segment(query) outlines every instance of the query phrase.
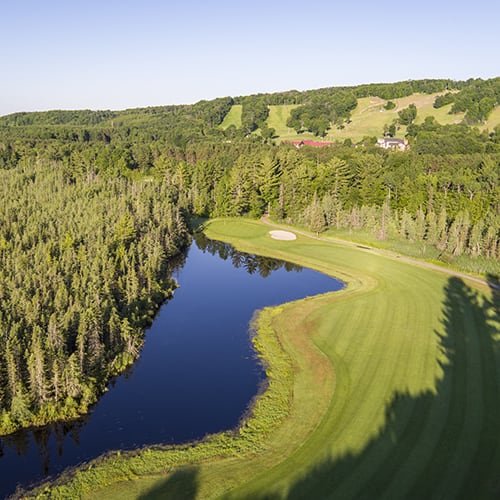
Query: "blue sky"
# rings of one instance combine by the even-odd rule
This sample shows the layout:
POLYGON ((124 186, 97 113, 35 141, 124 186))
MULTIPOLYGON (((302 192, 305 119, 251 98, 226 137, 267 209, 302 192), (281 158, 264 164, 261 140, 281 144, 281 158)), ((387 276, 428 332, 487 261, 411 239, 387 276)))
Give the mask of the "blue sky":
POLYGON ((229 1, 89 0, 84 2, 79 0, 4 0, 0 6, 0 39, 2 71, 0 75, 0 115, 12 112, 53 109, 119 109, 142 106, 196 102, 200 99, 293 89, 305 90, 318 87, 442 77, 457 79, 500 76, 500 2, 496 0, 477 0, 473 2, 442 0, 386 3, 366 0, 254 1, 229 1))

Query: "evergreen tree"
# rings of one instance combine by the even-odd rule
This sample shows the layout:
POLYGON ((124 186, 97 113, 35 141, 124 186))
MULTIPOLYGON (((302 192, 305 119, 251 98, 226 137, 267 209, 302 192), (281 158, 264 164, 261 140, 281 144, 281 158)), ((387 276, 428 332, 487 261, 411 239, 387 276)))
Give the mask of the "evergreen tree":
POLYGON ((312 231, 318 234, 323 231, 326 227, 326 223, 324 213, 322 208, 315 194, 311 203, 306 209, 304 213, 304 218, 306 222, 307 227, 312 231))
POLYGON ((444 251, 446 247, 448 239, 448 234, 447 215, 445 207, 443 207, 440 212, 437 223, 437 245, 436 245, 439 250, 444 251))
POLYGON ((426 214, 427 230, 425 238, 427 242, 432 245, 436 245, 438 241, 438 223, 437 218, 435 212, 431 210, 426 214))

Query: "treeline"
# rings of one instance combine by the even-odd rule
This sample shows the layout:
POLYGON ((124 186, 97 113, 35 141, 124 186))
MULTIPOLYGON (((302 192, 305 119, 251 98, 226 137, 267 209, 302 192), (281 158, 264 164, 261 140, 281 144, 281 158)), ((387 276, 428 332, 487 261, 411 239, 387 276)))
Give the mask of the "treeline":
POLYGON ((409 96, 415 93, 421 93, 430 94, 450 90, 459 90, 477 80, 460 81, 456 81, 448 79, 424 79, 420 80, 408 80, 400 82, 390 83, 380 83, 364 84, 356 86, 350 86, 328 87, 318 89, 303 91, 292 90, 267 94, 263 93, 246 96, 234 97, 235 104, 240 104, 244 105, 248 100, 261 100, 267 105, 297 104, 301 105, 316 100, 324 101, 333 98, 339 93, 351 93, 357 98, 376 96, 388 100, 409 96))
POLYGON ((43 424, 54 420, 74 418, 85 412, 103 391, 110 377, 120 372, 137 358, 143 339, 143 332, 157 309, 175 286, 168 269, 169 259, 185 247, 187 239, 184 210, 177 186, 169 180, 132 182, 126 178, 102 179, 94 173, 68 176, 62 162, 38 163, 24 159, 13 169, 0 171, 0 346, 0 434, 9 433, 20 427, 43 424))
POLYGON ((439 108, 449 104, 453 103, 450 112, 452 114, 463 112, 465 113, 465 123, 470 124, 484 123, 491 112, 500 102, 500 78, 494 78, 489 80, 475 79, 468 80, 460 91, 455 93, 449 92, 436 98, 434 104, 434 108, 439 108))
POLYGON ((304 148, 299 151, 290 146, 276 147, 255 146, 248 150, 240 150, 225 168, 216 155, 202 160, 172 164, 165 175, 182 176, 184 188, 189 192, 189 199, 193 212, 205 216, 259 216, 268 211, 275 219, 305 225, 318 233, 329 227, 339 228, 370 229, 382 240, 391 235, 412 241, 425 241, 451 256, 466 254, 494 259, 499 257, 500 199, 500 154, 433 155, 429 154, 385 152, 369 147, 362 150, 343 147, 331 147, 322 149, 304 148))
POLYGON ((292 91, 236 97, 219 98, 190 105, 160 106, 119 111, 52 111, 33 113, 16 113, 0 118, 0 134, 15 134, 11 128, 22 128, 28 133, 51 139, 88 142, 97 139, 109 142, 118 135, 123 139, 135 140, 137 134, 149 137, 149 141, 163 140, 182 149, 188 144, 210 140, 238 139, 248 137, 253 131, 260 129, 264 140, 272 139, 274 131, 268 128, 266 122, 269 112, 268 105, 293 104, 298 106, 292 112, 288 125, 298 132, 308 131, 322 137, 332 125, 340 127, 350 118, 350 114, 357 104, 357 98, 377 96, 387 100, 408 96, 416 92, 425 93, 448 92, 436 99, 434 106, 439 107, 453 102, 452 113, 466 112, 466 123, 471 124, 483 122, 494 107, 498 105, 500 93, 500 77, 488 80, 474 79, 463 81, 440 79, 411 80, 400 82, 324 88, 306 91, 292 91), (238 131, 231 129, 224 132, 219 126, 234 104, 242 104, 242 126, 238 131))
POLYGON ((4 126, 22 126, 45 125, 68 125, 91 126, 104 122, 115 117, 120 112, 106 111, 76 110, 53 110, 44 112, 20 112, 11 114, 6 116, 0 117, 0 123, 4 126))
MULTIPOLYGON (((58 161, 66 180, 90 176, 109 177, 150 174, 164 177, 181 188, 181 194, 193 213, 206 216, 233 215, 258 216, 270 209, 276 217, 296 222, 304 220, 304 210, 312 203, 314 195, 321 204, 325 195, 337 196, 341 210, 366 207, 381 207, 390 193, 390 209, 401 215, 404 209, 415 219, 420 208, 426 214, 433 211, 437 214, 445 207, 447 229, 451 227, 458 213, 468 211, 472 225, 482 219, 486 227, 498 223, 500 132, 481 132, 465 125, 441 126, 429 117, 420 125, 409 125, 408 132, 412 145, 410 153, 387 152, 374 146, 372 140, 364 141, 356 148, 341 145, 318 149, 306 147, 299 151, 292 147, 262 144, 258 138, 235 140, 229 143, 207 137, 204 141, 192 141, 182 148, 171 144, 167 138, 152 140, 139 129, 127 135, 122 127, 108 141, 93 136, 88 142, 40 139, 17 140, 2 144, 0 133, 0 160, 9 168, 27 161, 58 161), (343 163, 342 176, 335 166, 337 160, 343 163), (342 195, 335 195, 342 179, 342 195)), ((326 210, 325 221, 331 220, 326 210)))
POLYGON ((493 153, 500 152, 500 126, 497 126, 492 132, 485 130, 481 131, 477 128, 467 126, 466 124, 446 125, 441 125, 431 116, 425 118, 424 122, 420 125, 410 124, 407 130, 407 136, 412 143, 412 150, 420 154, 431 154, 440 156, 457 154, 486 153, 493 153))
POLYGON ((23 142, 30 136, 35 140, 55 140, 88 142, 92 140, 100 140, 108 143, 115 139, 132 141, 138 137, 149 142, 159 140, 166 141, 175 146, 183 148, 188 142, 204 140, 212 136, 219 139, 225 137, 219 127, 233 103, 233 99, 228 97, 205 101, 190 105, 164 106, 133 109, 122 111, 52 111, 33 113, 17 113, 0 117, 0 137, 20 138, 23 142))
POLYGON ((195 125, 199 127, 216 126, 222 122, 233 103, 233 98, 228 97, 224 98, 217 98, 210 101, 203 101, 190 105, 172 105, 130 109, 121 111, 61 110, 56 110, 41 112, 20 112, 0 117, 0 126, 48 126, 53 125, 76 126, 85 126, 104 125, 114 127, 137 125, 146 126, 160 126, 166 128, 172 126, 176 128, 185 121, 190 121, 195 125))
POLYGON ((420 207, 414 215, 405 209, 398 211, 391 208, 390 198, 381 206, 356 206, 351 209, 339 208, 331 197, 325 196, 320 200, 315 198, 305 210, 299 220, 311 230, 319 233, 328 228, 370 231, 377 239, 398 238, 413 243, 426 243, 440 251, 439 256, 443 261, 466 254, 473 257, 484 257, 488 259, 500 259, 498 226, 500 218, 490 213, 483 219, 473 222, 467 210, 459 211, 454 218, 449 217, 444 207, 438 212, 431 210, 425 211, 420 207))

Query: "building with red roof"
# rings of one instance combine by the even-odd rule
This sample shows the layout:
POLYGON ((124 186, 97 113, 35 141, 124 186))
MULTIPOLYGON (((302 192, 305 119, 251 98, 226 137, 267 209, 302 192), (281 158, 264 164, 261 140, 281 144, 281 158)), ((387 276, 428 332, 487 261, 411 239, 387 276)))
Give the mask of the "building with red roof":
POLYGON ((319 147, 328 146, 334 144, 333 142, 329 141, 322 141, 306 140, 303 140, 299 141, 290 141, 288 142, 298 148, 300 148, 303 146, 319 147))

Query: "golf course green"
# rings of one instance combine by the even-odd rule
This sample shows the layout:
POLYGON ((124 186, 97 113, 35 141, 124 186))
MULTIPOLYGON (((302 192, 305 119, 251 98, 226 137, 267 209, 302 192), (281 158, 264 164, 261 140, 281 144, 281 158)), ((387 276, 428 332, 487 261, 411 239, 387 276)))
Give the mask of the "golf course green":
POLYGON ((270 227, 261 222, 239 219, 219 219, 207 222, 204 231, 208 237, 228 242, 243 251, 279 258, 335 276, 346 283, 344 290, 262 310, 256 319, 255 344, 267 368, 269 387, 256 401, 254 410, 238 431, 212 436, 195 445, 153 448, 131 453, 114 453, 61 478, 58 483, 37 492, 40 497, 127 498, 328 498, 349 499, 498 498, 500 494, 500 340, 498 291, 491 286, 416 265, 371 249, 311 238, 297 232, 296 240, 282 241, 269 237, 270 227))

